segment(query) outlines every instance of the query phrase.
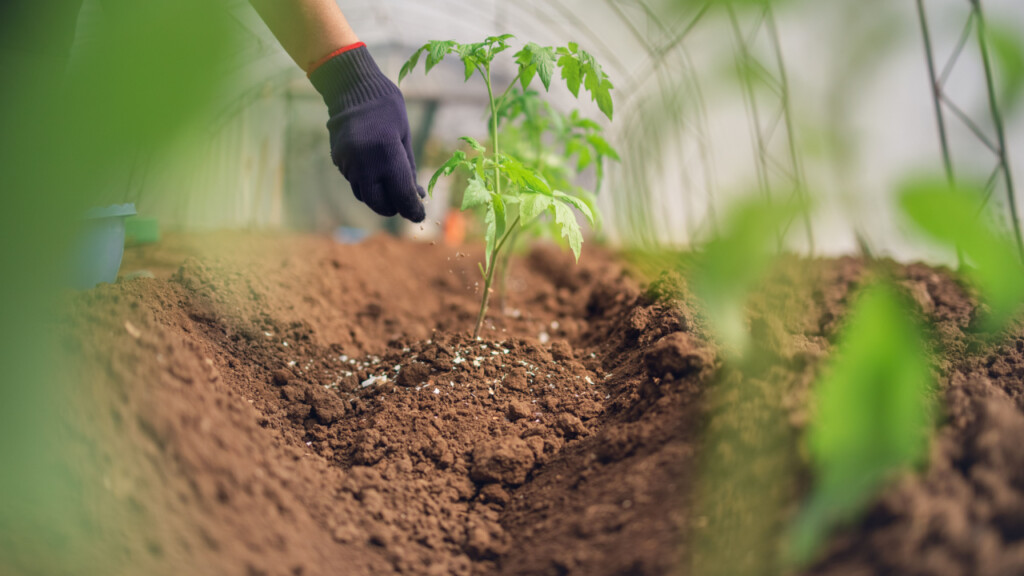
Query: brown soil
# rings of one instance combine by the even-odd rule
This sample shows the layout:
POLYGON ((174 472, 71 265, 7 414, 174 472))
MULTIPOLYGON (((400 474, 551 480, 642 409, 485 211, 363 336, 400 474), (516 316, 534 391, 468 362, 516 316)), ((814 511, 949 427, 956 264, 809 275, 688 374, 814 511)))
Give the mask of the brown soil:
MULTIPOLYGON (((149 268, 157 277, 125 280, 74 297, 65 343, 79 386, 73 398, 82 474, 83 496, 97 510, 92 551, 77 574, 355 575, 364 574, 565 574, 605 575, 689 573, 693 545, 705 525, 696 500, 703 430, 730 425, 729 401, 707 395, 722 372, 718 356, 687 301, 658 299, 672 278, 644 290, 610 255, 589 247, 578 267, 558 250, 538 248, 514 267, 507 313, 494 312, 481 340, 468 338, 478 304, 477 257, 440 247, 376 237, 359 246, 342 246, 317 237, 219 235, 170 241, 129 251, 124 271, 149 268)), ((966 333, 975 312, 972 300, 948 275, 923 266, 891 267, 935 329, 941 379, 948 410, 927 472, 904 480, 880 497, 863 522, 836 537, 813 574, 1024 575, 1024 336, 987 347, 966 333)), ((795 290, 767 291, 754 309, 752 328, 779 359, 769 396, 778 396, 794 439, 807 420, 806 392, 834 340, 850 297, 867 272, 858 260, 792 263, 792 271, 813 281, 795 290), (790 306, 801 310, 780 324, 766 310, 790 306)), ((786 497, 795 504, 806 487, 804 479, 786 497)))

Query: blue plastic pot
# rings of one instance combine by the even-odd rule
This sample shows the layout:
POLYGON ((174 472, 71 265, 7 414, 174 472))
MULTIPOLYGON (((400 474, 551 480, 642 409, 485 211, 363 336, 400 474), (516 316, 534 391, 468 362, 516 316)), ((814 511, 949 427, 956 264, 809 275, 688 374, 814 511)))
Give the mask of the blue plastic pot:
POLYGON ((87 212, 81 223, 73 253, 71 287, 78 289, 90 289, 103 282, 112 283, 116 281, 123 256, 125 240, 125 219, 136 214, 135 204, 128 203, 93 209, 87 212))

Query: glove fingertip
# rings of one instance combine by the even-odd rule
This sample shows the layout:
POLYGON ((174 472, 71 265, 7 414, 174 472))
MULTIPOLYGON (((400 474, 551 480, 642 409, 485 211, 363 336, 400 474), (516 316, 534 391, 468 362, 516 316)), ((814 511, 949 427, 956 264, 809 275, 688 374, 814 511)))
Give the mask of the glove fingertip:
POLYGON ((425 208, 421 202, 418 201, 413 204, 408 205, 400 212, 403 217, 414 223, 421 223, 425 218, 425 208))
POLYGON ((422 186, 417 185, 417 190, 418 194, 421 199, 425 199, 427 197, 427 193, 422 186))

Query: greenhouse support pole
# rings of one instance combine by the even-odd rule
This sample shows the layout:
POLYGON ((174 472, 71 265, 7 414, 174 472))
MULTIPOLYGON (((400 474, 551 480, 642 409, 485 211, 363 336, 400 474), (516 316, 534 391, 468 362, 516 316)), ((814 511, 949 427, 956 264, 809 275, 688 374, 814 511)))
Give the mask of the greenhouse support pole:
POLYGON ((1021 226, 1017 210, 1013 180, 1007 153, 1007 146, 1003 121, 996 98, 991 61, 986 41, 985 26, 980 0, 971 0, 972 5, 975 12, 977 27, 977 33, 985 74, 990 109, 998 140, 998 152, 1007 190, 1008 205, 1017 245, 1020 257, 1024 260, 1024 241, 1022 237, 1021 226))
POLYGON ((933 53, 933 49, 923 0, 916 0, 917 8, 924 44, 932 96, 940 139, 940 143, 947 182, 951 185, 954 183, 954 175, 946 128, 941 103, 941 87, 936 72, 933 53))

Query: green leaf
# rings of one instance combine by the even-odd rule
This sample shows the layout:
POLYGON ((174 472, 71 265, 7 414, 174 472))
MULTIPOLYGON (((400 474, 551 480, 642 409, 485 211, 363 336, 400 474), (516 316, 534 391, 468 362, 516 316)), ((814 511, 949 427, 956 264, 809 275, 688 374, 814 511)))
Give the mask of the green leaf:
POLYGON ((461 209, 466 210, 478 206, 487 205, 491 203, 491 193, 486 187, 485 182, 475 176, 470 181, 464 193, 461 209))
POLYGON ((573 211, 565 204, 561 202, 553 202, 551 207, 553 210, 555 222, 560 228, 561 236, 566 239, 578 263, 580 255, 583 241, 582 233, 573 211))
POLYGON ((574 97, 578 98, 582 79, 579 60, 575 57, 571 55, 564 55, 559 58, 558 63, 561 69, 561 76, 566 82, 568 88, 574 97))
POLYGON ((449 175, 457 168, 466 162, 466 156, 464 152, 460 151, 456 151, 433 175, 428 185, 428 193, 432 194, 435 187, 440 177, 449 175))
POLYGON ((898 472, 922 464, 927 457, 934 410, 932 398, 934 387, 923 337, 902 298, 888 284, 876 284, 865 289, 855 301, 830 364, 814 389, 816 413, 807 431, 807 442, 815 475, 815 482, 809 501, 797 518, 790 534, 788 555, 791 561, 802 564, 812 559, 832 528, 855 519, 878 491, 898 472))
POLYGON ((586 138, 596 152, 602 156, 611 158, 617 161, 620 160, 618 153, 604 138, 596 134, 589 134, 586 138))
POLYGON ((485 218, 485 222, 487 226, 486 233, 486 244, 485 261, 489 270, 491 258, 498 241, 504 236, 506 227, 505 206, 500 195, 495 194, 491 194, 491 200, 488 206, 485 218))
POLYGON ((467 143, 476 151, 482 153, 486 151, 485 147, 479 143, 476 139, 468 136, 464 136, 459 138, 461 140, 467 143))
POLYGON ((490 44, 506 43, 506 41, 516 37, 512 34, 503 34, 498 36, 490 36, 485 39, 485 43, 490 44))
POLYGON ((745 309, 751 292, 758 289, 764 277, 777 256, 776 248, 783 229, 799 215, 803 207, 795 203, 790 204, 760 199, 747 200, 732 208, 723 221, 720 233, 704 245, 696 258, 691 280, 693 292, 701 302, 715 336, 725 354, 741 358, 746 355, 751 343, 745 319, 745 309))
POLYGON ((500 161, 502 167, 505 174, 512 182, 521 187, 526 188, 535 192, 550 195, 552 192, 550 185, 536 172, 510 156, 502 155, 500 161))
POLYGON ((535 74, 539 74, 545 90, 549 90, 556 63, 556 54, 554 48, 541 46, 529 41, 516 55, 520 70, 522 85, 525 91, 535 74))
POLYGON ((520 197, 520 214, 524 225, 533 221, 550 208, 553 201, 551 196, 540 194, 525 194, 520 197))
POLYGON ((576 171, 580 173, 593 163, 593 157, 592 148, 587 146, 578 139, 572 139, 567 142, 566 147, 566 157, 577 156, 576 171))
POLYGON ((589 206, 581 199, 564 193, 559 191, 554 191, 554 197, 578 209, 586 218, 592 226, 595 224, 595 217, 589 206))
POLYGON ((900 200, 904 214, 925 234, 949 247, 960 249, 970 264, 965 271, 966 276, 980 291, 990 310, 982 328, 995 332, 1000 331, 1021 312, 1024 301, 1024 269, 1015 243, 1007 236, 998 234, 993 226, 991 212, 982 210, 983 195, 980 189, 952 188, 943 180, 918 180, 906 183, 901 189, 900 200))
POLYGON ((610 91, 612 87, 611 83, 607 81, 603 81, 598 88, 594 91, 592 93, 601 111, 609 120, 613 119, 614 106, 612 97, 610 91))
POLYGON ((434 67, 441 62, 444 58, 457 44, 453 41, 433 41, 429 43, 429 51, 425 65, 427 74, 434 67))
POLYGON ((455 49, 457 53, 462 60, 465 66, 465 80, 468 81, 477 70, 483 60, 485 60, 485 54, 482 54, 483 50, 483 43, 473 43, 471 44, 459 44, 455 49))
POLYGON ((992 49, 993 58, 998 69, 1001 82, 1000 100, 1008 113, 1017 109, 1021 103, 1024 92, 1024 42, 1021 38, 1019 32, 1010 27, 993 22, 986 27, 987 40, 992 49))
POLYGON ((535 76, 537 71, 537 66, 534 64, 528 64, 528 65, 520 67, 520 83, 523 90, 527 89, 535 76))
POLYGON ((414 70, 418 63, 420 57, 424 51, 428 48, 429 44, 427 44, 415 51, 411 57, 403 65, 400 71, 398 83, 401 83, 404 78, 414 70))

